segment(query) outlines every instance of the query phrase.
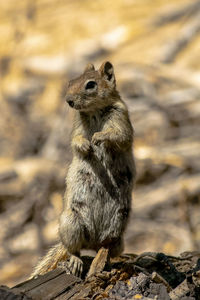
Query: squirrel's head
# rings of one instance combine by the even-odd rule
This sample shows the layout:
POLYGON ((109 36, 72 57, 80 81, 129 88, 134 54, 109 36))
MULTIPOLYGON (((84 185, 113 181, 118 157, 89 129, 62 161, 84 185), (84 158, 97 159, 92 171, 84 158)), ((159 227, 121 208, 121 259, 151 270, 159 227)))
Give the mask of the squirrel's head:
POLYGON ((73 108, 82 111, 92 111, 99 108, 100 109, 108 105, 114 101, 114 96, 116 93, 116 83, 115 79, 113 66, 110 62, 106 61, 101 66, 97 71, 95 69, 93 64, 88 64, 85 69, 83 74, 79 77, 70 81, 67 88, 66 96, 66 100, 69 105, 73 108))

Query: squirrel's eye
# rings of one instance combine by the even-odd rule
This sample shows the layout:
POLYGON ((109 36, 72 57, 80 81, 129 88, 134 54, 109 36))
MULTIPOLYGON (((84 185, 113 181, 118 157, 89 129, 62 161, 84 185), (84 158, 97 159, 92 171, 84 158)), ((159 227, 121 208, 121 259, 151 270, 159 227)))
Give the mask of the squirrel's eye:
POLYGON ((92 89, 98 84, 94 81, 90 81, 86 84, 85 88, 86 90, 91 89, 92 89))

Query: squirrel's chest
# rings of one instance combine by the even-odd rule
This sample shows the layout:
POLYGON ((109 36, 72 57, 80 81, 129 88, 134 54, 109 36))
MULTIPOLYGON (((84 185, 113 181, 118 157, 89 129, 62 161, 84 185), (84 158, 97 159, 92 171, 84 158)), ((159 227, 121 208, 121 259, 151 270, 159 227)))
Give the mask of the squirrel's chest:
POLYGON ((95 132, 97 132, 101 131, 105 123, 105 121, 103 117, 99 114, 96 114, 89 116, 85 125, 85 127, 88 139, 92 139, 91 138, 95 132))

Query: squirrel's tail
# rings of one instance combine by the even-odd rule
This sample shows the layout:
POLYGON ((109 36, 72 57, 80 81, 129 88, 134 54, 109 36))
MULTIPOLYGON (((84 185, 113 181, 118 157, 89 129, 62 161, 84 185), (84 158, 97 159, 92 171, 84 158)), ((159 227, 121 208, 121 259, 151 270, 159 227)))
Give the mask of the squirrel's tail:
POLYGON ((42 258, 36 266, 29 279, 30 279, 38 275, 42 275, 56 268, 59 262, 62 261, 66 260, 69 257, 67 249, 64 246, 61 242, 51 248, 43 258, 42 256, 42 258))

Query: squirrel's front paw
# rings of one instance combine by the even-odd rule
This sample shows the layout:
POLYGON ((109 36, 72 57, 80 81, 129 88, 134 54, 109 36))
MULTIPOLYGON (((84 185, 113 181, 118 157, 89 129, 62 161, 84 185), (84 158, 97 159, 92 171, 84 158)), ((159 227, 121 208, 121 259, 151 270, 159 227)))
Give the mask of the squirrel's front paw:
POLYGON ((82 277, 81 276, 83 269, 83 261, 78 257, 74 255, 71 255, 69 259, 66 261, 59 262, 57 266, 62 269, 68 274, 72 274, 78 277, 82 277))
POLYGON ((78 136, 72 141, 72 143, 73 147, 79 152, 80 152, 85 155, 89 153, 91 149, 91 146, 89 140, 86 139, 82 137, 78 136))
POLYGON ((101 132, 98 132, 94 133, 94 134, 91 141, 92 144, 97 146, 103 143, 104 141, 105 143, 105 138, 104 134, 101 133, 101 132))
POLYGON ((82 143, 78 148, 80 148, 78 150, 83 153, 86 154, 91 150, 91 146, 89 141, 85 139, 82 143))
POLYGON ((69 262, 69 267, 72 274, 78 277, 82 277, 81 276, 83 269, 83 261, 78 257, 74 255, 71 255, 69 262))

